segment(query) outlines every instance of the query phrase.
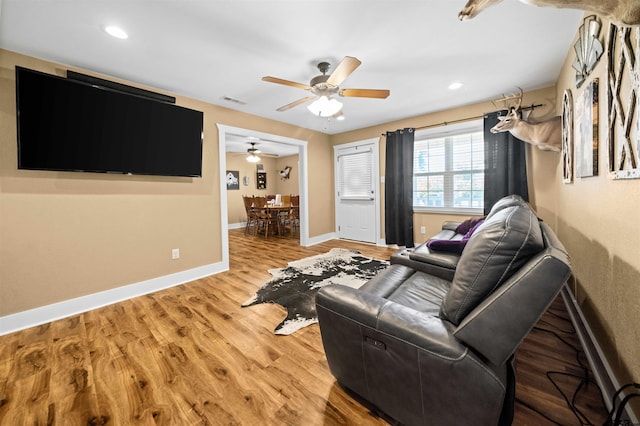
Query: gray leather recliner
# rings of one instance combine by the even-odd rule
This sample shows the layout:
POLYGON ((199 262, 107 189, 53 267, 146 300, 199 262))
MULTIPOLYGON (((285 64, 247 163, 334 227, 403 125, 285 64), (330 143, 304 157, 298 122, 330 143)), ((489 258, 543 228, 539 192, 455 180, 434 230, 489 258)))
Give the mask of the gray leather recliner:
POLYGON ((529 206, 520 199, 512 197, 505 202, 496 204, 484 222, 471 237, 457 262, 453 276, 446 269, 441 273, 429 263, 428 253, 406 262, 393 264, 359 289, 336 285, 328 286, 320 290, 315 299, 323 343, 330 369, 341 386, 353 392, 390 418, 407 425, 485 425, 510 424, 513 417, 515 382, 512 360, 517 348, 556 296, 571 272, 567 253, 551 229, 539 220, 529 206))

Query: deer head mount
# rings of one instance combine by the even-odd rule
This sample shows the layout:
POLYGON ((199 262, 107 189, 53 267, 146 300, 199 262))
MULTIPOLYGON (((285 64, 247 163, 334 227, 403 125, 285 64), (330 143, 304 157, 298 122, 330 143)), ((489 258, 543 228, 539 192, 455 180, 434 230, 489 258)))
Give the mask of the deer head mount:
MULTIPOLYGON (((519 0, 523 3, 536 6, 545 7, 549 6, 559 8, 566 8, 582 10, 597 14, 608 19, 618 26, 625 26, 640 25, 640 0, 519 0)), ((459 20, 465 20, 472 19, 485 9, 501 2, 503 0, 469 0, 462 10, 458 14, 459 20)))
POLYGON ((283 170, 279 171, 279 175, 280 175, 282 179, 289 179, 292 168, 291 166, 286 166, 283 170))
POLYGON ((490 129, 491 133, 509 132, 518 139, 531 144, 537 147, 541 150, 561 151, 562 141, 562 125, 560 116, 554 117, 548 120, 536 123, 526 121, 522 119, 521 112, 521 106, 523 94, 522 89, 520 89, 520 94, 503 98, 509 100, 515 100, 515 105, 508 106, 508 113, 504 116, 498 116, 499 123, 490 129))

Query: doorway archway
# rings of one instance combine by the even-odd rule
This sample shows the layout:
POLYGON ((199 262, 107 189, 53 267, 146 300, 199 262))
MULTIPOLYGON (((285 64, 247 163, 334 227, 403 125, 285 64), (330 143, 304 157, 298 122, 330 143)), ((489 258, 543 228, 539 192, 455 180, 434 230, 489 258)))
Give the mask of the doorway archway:
POLYGON ((244 135, 264 140, 268 140, 280 143, 297 146, 299 159, 299 183, 300 205, 300 245, 304 246, 308 246, 309 235, 308 218, 308 189, 307 156, 307 141, 246 129, 224 125, 218 123, 219 159, 220 197, 222 252, 222 262, 225 268, 229 268, 228 216, 227 212, 226 181, 226 143, 227 135, 244 135))

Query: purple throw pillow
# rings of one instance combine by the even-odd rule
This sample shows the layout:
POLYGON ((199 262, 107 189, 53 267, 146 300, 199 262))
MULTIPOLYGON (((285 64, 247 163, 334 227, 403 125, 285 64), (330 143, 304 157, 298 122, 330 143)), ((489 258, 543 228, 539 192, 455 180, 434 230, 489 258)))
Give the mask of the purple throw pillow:
POLYGON ((427 242, 427 247, 436 251, 441 251, 450 252, 454 253, 461 254, 467 241, 461 240, 431 240, 427 242))
POLYGON ((456 233, 464 235, 468 233, 472 228, 478 224, 478 222, 483 221, 485 217, 472 217, 468 219, 459 224, 455 231, 456 233))
POLYGON ((465 234, 462 239, 464 240, 468 240, 473 234, 484 222, 484 218, 479 218, 479 219, 465 234))
POLYGON ((484 223, 484 218, 478 218, 474 225, 470 228, 460 240, 431 240, 426 243, 427 247, 436 251, 443 251, 461 254, 468 241, 476 230, 484 223))

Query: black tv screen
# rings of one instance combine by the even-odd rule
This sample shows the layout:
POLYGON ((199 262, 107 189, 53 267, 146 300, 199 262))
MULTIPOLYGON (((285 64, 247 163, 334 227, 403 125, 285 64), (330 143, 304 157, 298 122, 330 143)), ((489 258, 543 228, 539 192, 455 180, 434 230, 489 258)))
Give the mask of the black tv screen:
POLYGON ((95 172, 152 175, 201 177, 202 173, 202 147, 203 113, 179 106, 31 70, 16 66, 18 169, 95 172))

